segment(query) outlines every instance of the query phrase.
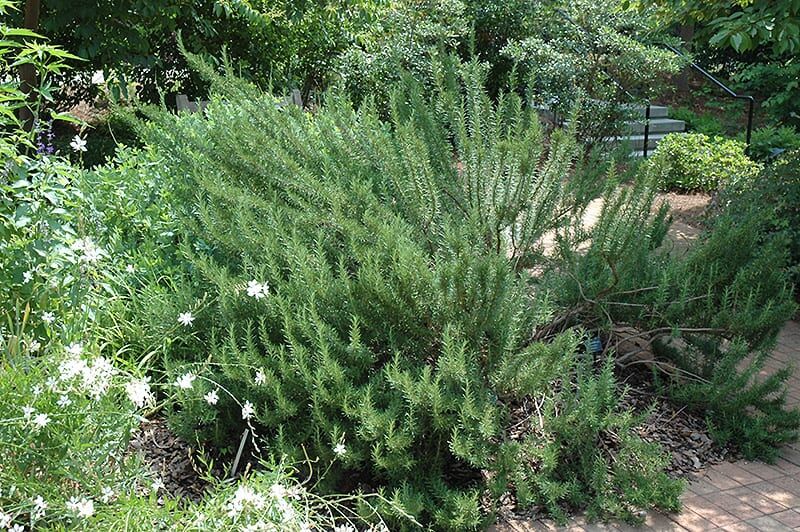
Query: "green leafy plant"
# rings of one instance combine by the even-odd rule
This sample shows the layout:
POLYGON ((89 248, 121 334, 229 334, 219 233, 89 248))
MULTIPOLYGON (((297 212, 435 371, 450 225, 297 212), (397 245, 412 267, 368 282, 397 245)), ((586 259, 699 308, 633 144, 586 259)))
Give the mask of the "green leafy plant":
POLYGON ((61 159, 44 157, 39 159, 23 158, 24 165, 9 165, 11 181, 0 185, 0 265, 6 273, 0 283, 0 315, 12 313, 18 304, 30 303, 34 312, 59 312, 63 310, 77 311, 89 286, 103 276, 96 263, 104 253, 91 239, 85 239, 85 233, 81 231, 81 219, 73 208, 79 203, 80 192, 70 184, 81 171, 61 159))
MULTIPOLYGON (((800 147, 800 134, 795 128, 788 126, 777 127, 773 126, 765 126, 765 127, 757 129, 752 132, 751 143, 748 149, 748 154, 755 159, 762 161, 772 158, 786 151, 790 151, 800 147)), ((743 140, 744 135, 741 135, 739 140, 743 140)))
POLYGON ((583 355, 581 323, 568 323, 545 341, 530 338, 552 318, 550 285, 532 288, 524 271, 542 261, 541 239, 550 231, 571 227, 604 185, 576 159, 579 149, 570 133, 556 132, 545 149, 537 114, 513 94, 494 102, 484 92, 485 70, 449 59, 433 68, 434 89, 428 95, 412 79, 390 99, 390 124, 382 123, 369 103, 355 110, 347 100, 332 95, 313 116, 274 105, 274 98, 230 77, 220 78, 200 62, 215 87, 205 116, 153 113, 143 135, 172 179, 190 273, 174 280, 174 287, 143 287, 132 295, 141 321, 154 324, 149 335, 172 339, 166 348, 165 369, 184 387, 170 417, 182 434, 211 441, 224 451, 233 452, 244 429, 256 432, 252 444, 265 454, 295 462, 307 456, 328 471, 318 487, 326 491, 356 490, 359 478, 421 522, 443 529, 472 529, 485 523, 478 502, 486 492, 493 500, 513 488, 525 506, 541 505, 560 517, 571 504, 588 504, 595 516, 635 518, 637 507, 675 508, 679 486, 663 474, 661 452, 626 434, 634 420, 620 408, 610 372, 595 376, 595 362, 583 355), (517 441, 506 435, 512 405, 534 394, 545 406, 541 426, 517 441), (597 452, 576 462, 559 448, 576 433, 587 446, 606 437, 614 439, 613 452, 597 452), (492 470, 494 481, 481 480, 480 469, 492 470))
MULTIPOLYGON (((800 410, 785 410, 786 383, 793 369, 789 367, 770 373, 764 368, 774 343, 774 334, 763 335, 763 325, 774 322, 776 315, 791 315, 796 309, 785 296, 791 289, 785 265, 796 264, 796 255, 788 260, 787 234, 775 226, 776 218, 768 196, 754 191, 763 188, 763 175, 739 187, 745 195, 733 200, 729 189, 721 193, 722 211, 713 220, 711 229, 702 245, 688 257, 684 275, 706 280, 725 287, 722 297, 733 300, 749 291, 751 300, 783 301, 777 306, 763 309, 748 303, 735 310, 721 299, 713 308, 714 318, 705 321, 712 329, 730 320, 738 322, 739 336, 726 343, 712 342, 707 334, 688 334, 683 337, 685 345, 678 347, 672 342, 656 342, 656 348, 691 374, 670 387, 670 393, 677 400, 705 415, 717 440, 737 445, 749 459, 775 460, 779 446, 796 439, 800 428, 800 410), (713 256, 726 247, 731 249, 725 255, 726 265, 713 256)), ((797 253, 797 242, 792 242, 793 253, 797 253)), ((772 182, 766 188, 776 188, 772 182)))
POLYGON ((795 287, 800 286, 800 233, 798 229, 800 222, 800 212, 797 205, 800 200, 800 150, 797 149, 784 153, 765 167, 758 177, 742 184, 738 187, 732 187, 724 191, 722 203, 727 206, 729 216, 740 218, 754 209, 764 221, 770 233, 778 235, 787 242, 790 260, 788 264, 795 287))
POLYGON ((670 118, 684 121, 686 124, 687 131, 706 135, 710 137, 725 136, 725 128, 721 121, 713 115, 696 113, 690 109, 683 107, 678 107, 670 110, 670 118))
POLYGON ((38 123, 45 118, 57 120, 76 121, 66 114, 52 113, 46 117, 42 114, 46 103, 53 102, 55 89, 53 82, 54 76, 64 73, 68 68, 67 61, 80 59, 58 47, 47 44, 45 38, 33 31, 8 25, 9 16, 16 8, 17 2, 9 0, 0 0, 0 71, 5 79, 0 89, 0 158, 5 161, 19 161, 18 157, 25 152, 34 150, 38 123), (24 84, 20 78, 21 69, 29 69, 29 78, 24 84), (21 112, 26 115, 23 119, 21 112))
POLYGON ((667 135, 660 141, 657 148, 645 165, 646 171, 653 175, 663 190, 710 191, 722 186, 732 185, 739 181, 746 181, 758 173, 761 166, 747 157, 744 144, 721 137, 710 137, 703 134, 683 133, 667 135))
POLYGON ((149 385, 143 380, 137 381, 115 368, 110 359, 97 353, 101 347, 75 334, 75 330, 48 319, 47 315, 31 315, 30 307, 20 309, 18 320, 9 319, 0 331, 0 452, 4 465, 0 473, 0 479, 5 487, 0 498, 0 519, 9 527, 14 523, 35 527, 51 524, 79 523, 94 513, 95 507, 125 492, 131 493, 150 478, 135 456, 126 455, 127 438, 138 423, 137 408, 126 399, 125 387, 138 386, 135 398, 142 408, 150 399, 149 385), (65 346, 61 338, 73 340, 65 346))
POLYGON ((0 471, 0 480, 6 488, 0 494, 0 523, 12 530, 14 525, 34 529, 53 528, 81 530, 123 528, 145 531, 167 527, 175 529, 210 528, 234 531, 250 526, 262 529, 269 526, 298 532, 315 528, 361 526, 368 517, 375 530, 388 530, 377 514, 378 505, 391 508, 391 503, 378 497, 350 496, 319 497, 297 481, 285 464, 263 463, 258 471, 231 483, 209 477, 208 493, 201 502, 180 501, 169 497, 160 479, 148 469, 139 456, 128 449, 129 439, 141 420, 142 410, 155 408, 156 395, 148 379, 131 373, 131 367, 117 356, 104 356, 89 334, 64 346, 58 337, 67 329, 60 323, 44 323, 50 337, 33 335, 30 325, 43 319, 26 309, 0 329, 0 457, 6 465, 0 471))

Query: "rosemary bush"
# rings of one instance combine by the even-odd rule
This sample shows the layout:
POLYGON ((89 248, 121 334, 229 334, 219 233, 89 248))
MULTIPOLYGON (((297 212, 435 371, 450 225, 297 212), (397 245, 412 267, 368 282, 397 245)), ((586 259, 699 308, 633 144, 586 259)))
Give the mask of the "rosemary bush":
POLYGON ((346 98, 331 93, 314 115, 276 105, 276 99, 243 82, 196 64, 213 82, 212 102, 203 114, 175 116, 155 109, 141 131, 171 179, 188 273, 166 286, 142 286, 132 320, 147 324, 151 338, 170 338, 165 365, 182 390, 171 417, 182 434, 212 442, 233 453, 245 428, 253 432, 252 450, 297 464, 308 457, 327 472, 319 487, 329 491, 375 490, 422 522, 443 529, 469 529, 485 523, 479 502, 486 495, 491 502, 511 488, 522 506, 539 506, 559 518, 574 506, 586 506, 594 517, 635 518, 637 508, 676 509, 681 485, 664 476, 662 452, 632 435, 637 418, 621 409, 610 360, 587 353, 583 340, 623 322, 642 327, 652 342, 696 334, 712 342, 741 337, 747 351, 768 343, 792 309, 778 269, 767 287, 746 282, 770 260, 781 261, 780 248, 758 248, 758 226, 748 227, 754 236, 733 262, 712 235, 689 260, 673 259, 661 244, 668 227, 664 209, 653 211, 655 188, 647 177, 622 188, 613 172, 591 167, 581 159, 573 131, 556 131, 546 140, 534 112, 515 95, 486 96, 484 67, 449 59, 434 63, 432 92, 408 78, 392 95, 388 123, 369 102, 355 109, 346 98), (539 406, 535 420, 521 436, 509 430, 520 404, 532 400, 539 406), (600 196, 605 204, 597 224, 588 228, 581 222, 590 201, 600 196), (177 319, 184 334, 173 334, 177 319))

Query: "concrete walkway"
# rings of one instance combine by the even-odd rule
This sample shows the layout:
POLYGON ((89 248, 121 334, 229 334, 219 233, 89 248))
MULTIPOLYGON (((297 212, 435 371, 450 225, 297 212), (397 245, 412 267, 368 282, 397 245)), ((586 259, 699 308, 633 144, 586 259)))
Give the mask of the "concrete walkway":
MULTIPOLYGON (((680 514, 666 515, 655 512, 648 514, 645 525, 638 528, 623 524, 588 524, 581 518, 574 519, 570 526, 558 528, 553 522, 544 520, 507 522, 495 528, 504 532, 542 530, 595 531, 622 531, 645 530, 668 531, 725 531, 738 532, 759 531, 764 532, 800 530, 800 443, 795 442, 783 448, 776 464, 742 461, 734 463, 726 462, 710 467, 701 478, 691 483, 682 498, 683 508, 680 514)), ((789 364, 800 367, 800 322, 789 322, 780 334, 777 346, 761 375, 765 375, 789 364)), ((800 408, 800 368, 789 380, 788 406, 800 408)))

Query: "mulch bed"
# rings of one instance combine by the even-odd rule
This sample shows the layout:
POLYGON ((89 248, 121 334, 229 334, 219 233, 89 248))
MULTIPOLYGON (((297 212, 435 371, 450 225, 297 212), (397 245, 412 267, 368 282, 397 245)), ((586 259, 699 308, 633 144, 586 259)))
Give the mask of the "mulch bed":
MULTIPOLYGON (((173 499, 187 499, 195 502, 200 500, 206 491, 208 484, 201 474, 204 470, 204 465, 199 461, 197 452, 186 442, 172 433, 164 419, 157 418, 143 423, 132 438, 129 447, 129 451, 141 453, 143 459, 153 472, 163 483, 162 492, 173 499)), ((215 476, 220 475, 222 471, 215 471, 215 476)))
POLYGON ((637 413, 645 412, 648 407, 653 407, 652 412, 646 420, 637 430, 638 435, 646 441, 659 443, 670 454, 672 459, 666 471, 671 477, 690 479, 699 478, 707 467, 735 457, 735 452, 728 447, 720 445, 714 442, 703 418, 689 411, 685 408, 673 404, 655 392, 647 374, 643 371, 631 373, 627 376, 625 384, 630 388, 622 403, 637 413))

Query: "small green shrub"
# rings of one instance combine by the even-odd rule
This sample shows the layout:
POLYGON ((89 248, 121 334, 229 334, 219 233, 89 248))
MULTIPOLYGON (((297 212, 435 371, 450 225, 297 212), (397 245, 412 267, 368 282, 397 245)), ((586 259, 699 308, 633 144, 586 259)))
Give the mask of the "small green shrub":
MULTIPOLYGON (((797 310, 789 295, 791 290, 785 266, 788 254, 784 235, 774 232, 767 205, 751 197, 751 204, 730 204, 710 222, 712 227, 697 247, 691 250, 682 266, 674 273, 689 285, 717 287, 718 295, 714 300, 700 303, 705 306, 704 318, 696 323, 701 329, 681 335, 685 345, 679 349, 669 342, 655 342, 658 351, 685 372, 670 383, 669 391, 673 398, 705 416, 717 439, 737 446, 749 459, 774 459, 780 446, 796 439, 800 428, 800 411, 785 409, 786 383, 792 372, 790 367, 771 372, 765 368, 778 326, 797 310), (728 335, 729 342, 713 341, 714 334, 728 335), (735 335, 713 331, 734 331, 735 335)), ((691 307, 678 310, 695 314, 691 307)))
POLYGON ((777 457, 781 445, 795 441, 800 433, 800 410, 785 410, 786 383, 791 375, 792 368, 784 368, 765 377, 760 377, 770 353, 765 349, 755 354, 745 345, 736 342, 723 351, 719 347, 700 338, 689 338, 695 357, 685 354, 678 356, 674 351, 666 355, 677 361, 685 368, 692 373, 692 377, 668 387, 669 395, 679 404, 686 404, 696 412, 705 416, 716 442, 736 446, 750 460, 759 459, 773 462, 777 457))
POLYGON ((710 137, 726 135, 724 124, 716 117, 708 114, 699 114, 685 107, 670 108, 670 118, 684 121, 688 132, 704 134, 710 137))
POLYGON ((703 134, 682 133, 668 135, 660 141, 657 148, 645 165, 645 170, 654 176, 661 190, 701 191, 711 191, 723 186, 731 185, 739 181, 748 180, 758 173, 760 165, 749 159, 744 152, 745 146, 737 141, 720 137, 710 137, 703 134))
MULTIPOLYGON (((774 157, 786 151, 790 151, 800 147, 800 134, 794 127, 788 126, 765 126, 765 127, 757 129, 752 132, 751 143, 748 149, 748 155, 754 159, 760 161, 764 161, 774 157)), ((740 133, 739 141, 745 141, 745 135, 740 133)))

